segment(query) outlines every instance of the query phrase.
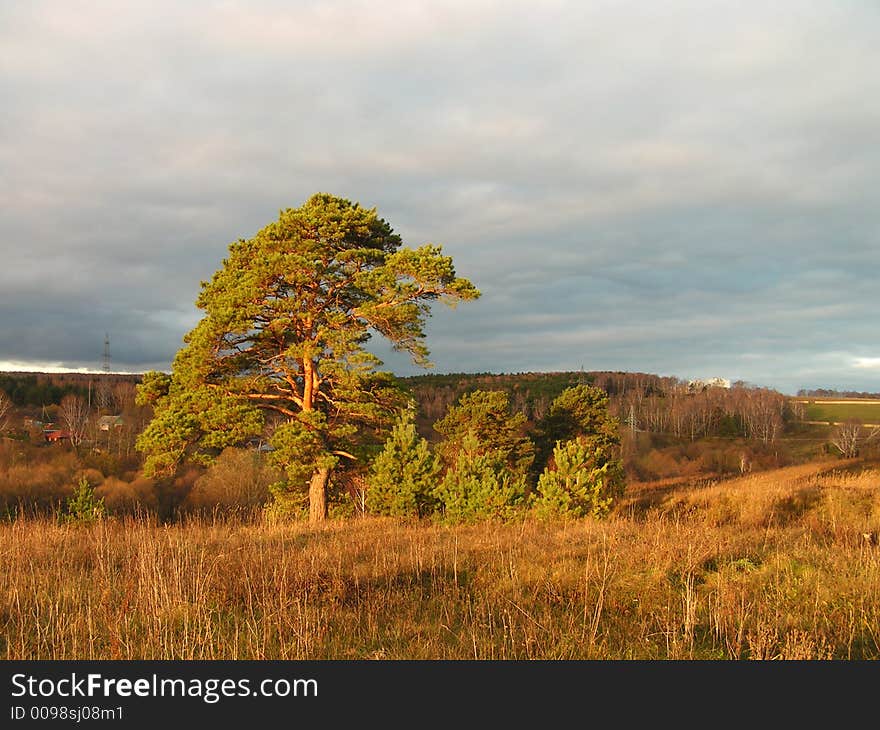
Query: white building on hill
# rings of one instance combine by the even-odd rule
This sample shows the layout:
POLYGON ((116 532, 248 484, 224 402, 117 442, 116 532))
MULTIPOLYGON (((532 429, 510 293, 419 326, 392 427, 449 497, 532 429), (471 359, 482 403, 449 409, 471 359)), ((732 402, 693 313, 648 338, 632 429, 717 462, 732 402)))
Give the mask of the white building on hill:
POLYGON ((707 388, 716 387, 730 389, 732 384, 730 380, 718 377, 706 379, 694 379, 689 381, 688 386, 690 390, 702 390, 707 388))

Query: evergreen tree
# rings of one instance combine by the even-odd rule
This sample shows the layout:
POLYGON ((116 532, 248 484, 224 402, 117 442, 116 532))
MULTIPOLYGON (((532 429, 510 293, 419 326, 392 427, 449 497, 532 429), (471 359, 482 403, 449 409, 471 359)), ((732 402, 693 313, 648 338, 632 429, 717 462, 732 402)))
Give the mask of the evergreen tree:
POLYGON ((373 333, 381 334, 398 350, 409 352, 416 364, 428 366, 428 351, 424 343, 424 322, 435 300, 450 304, 480 296, 469 280, 456 277, 452 261, 434 244, 415 249, 401 248, 401 239, 374 210, 328 194, 315 194, 300 208, 288 209, 251 239, 230 244, 228 256, 209 282, 204 282, 196 304, 206 315, 187 336, 175 359, 170 380, 151 374, 142 399, 153 402, 155 417, 138 439, 148 475, 172 474, 185 458, 208 463, 225 447, 239 445, 263 433, 268 412, 284 419, 271 435, 272 461, 286 472, 285 490, 309 492, 309 519, 316 523, 327 518, 327 484, 339 462, 363 459, 367 443, 385 431, 401 404, 401 395, 391 374, 376 371, 381 362, 364 348, 373 333))
POLYGON ((476 391, 462 396, 457 403, 449 408, 445 416, 434 425, 434 429, 444 437, 438 447, 446 468, 454 468, 462 454, 466 451, 470 459, 478 455, 490 456, 490 461, 503 465, 516 481, 526 475, 534 457, 534 445, 525 433, 526 417, 521 413, 511 413, 509 394, 503 391, 476 391), (472 437, 469 448, 465 448, 466 439, 472 437))
POLYGON ((534 433, 536 453, 531 472, 531 484, 535 484, 538 477, 551 461, 552 454, 558 442, 564 442, 577 438, 586 439, 606 454, 605 458, 612 458, 620 448, 619 421, 609 414, 609 395, 598 387, 582 384, 567 388, 552 402, 547 413, 536 426, 534 433))
POLYGON ((435 509, 437 500, 434 494, 440 474, 440 465, 430 450, 427 441, 418 435, 411 411, 406 411, 397 421, 382 451, 372 463, 366 499, 367 508, 374 513, 395 516, 408 516, 425 517, 435 509))
POLYGON ((84 474, 80 479, 72 495, 68 498, 64 515, 64 520, 69 523, 88 524, 101 520, 106 514, 106 509, 103 498, 97 498, 93 488, 84 474))
POLYGON ((485 519, 508 519, 514 516, 525 495, 525 483, 523 474, 518 476, 510 471, 501 450, 486 450, 473 433, 467 433, 462 440, 455 461, 447 471, 436 491, 444 521, 453 523, 462 522, 472 522, 485 519))
POLYGON ((530 503, 535 514, 542 518, 562 517, 566 518, 597 517, 607 514, 615 499, 622 495, 624 482, 622 466, 620 460, 608 458, 607 449, 594 438, 583 437, 557 443, 554 449, 551 462, 539 477, 536 491, 530 495, 530 503))

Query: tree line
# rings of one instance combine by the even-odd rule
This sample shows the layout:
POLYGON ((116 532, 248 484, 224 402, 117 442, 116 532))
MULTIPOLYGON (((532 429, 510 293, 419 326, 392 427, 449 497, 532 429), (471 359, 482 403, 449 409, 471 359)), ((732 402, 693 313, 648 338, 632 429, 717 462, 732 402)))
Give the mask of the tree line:
POLYGON ((845 390, 843 391, 831 389, 800 389, 797 393, 798 397, 819 398, 855 398, 876 399, 880 398, 880 392, 872 392, 845 390))
POLYGON ((690 382, 675 377, 636 372, 587 371, 582 372, 502 374, 470 374, 411 376, 402 381, 417 400, 424 432, 463 394, 485 388, 505 390, 514 409, 524 414, 527 420, 535 423, 545 416, 554 398, 566 388, 579 384, 591 384, 609 395, 609 410, 629 430, 669 435, 688 440, 719 436, 752 439, 765 444, 773 443, 792 424, 804 418, 803 406, 772 389, 756 387, 743 382, 736 382, 729 388, 713 386, 694 387, 690 382))

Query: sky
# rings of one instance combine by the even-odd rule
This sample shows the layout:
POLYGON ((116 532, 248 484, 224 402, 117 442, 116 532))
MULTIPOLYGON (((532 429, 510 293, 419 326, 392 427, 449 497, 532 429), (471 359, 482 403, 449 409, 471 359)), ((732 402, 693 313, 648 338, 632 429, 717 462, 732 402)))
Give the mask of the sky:
MULTIPOLYGON (((194 300, 236 239, 247 238, 317 192, 328 192, 377 209, 409 247, 437 243, 483 296, 452 309, 436 304, 426 330, 435 372, 637 371, 684 378, 724 377, 793 393, 804 387, 880 392, 880 335, 876 285, 880 261, 880 4, 872 0, 747 2, 683 1, 604 1, 272 2, 30 0, 0 4, 0 370, 101 370, 107 335, 113 371, 168 370, 184 336, 201 317, 194 300)), ((399 375, 424 372, 377 341, 373 350, 399 375)))

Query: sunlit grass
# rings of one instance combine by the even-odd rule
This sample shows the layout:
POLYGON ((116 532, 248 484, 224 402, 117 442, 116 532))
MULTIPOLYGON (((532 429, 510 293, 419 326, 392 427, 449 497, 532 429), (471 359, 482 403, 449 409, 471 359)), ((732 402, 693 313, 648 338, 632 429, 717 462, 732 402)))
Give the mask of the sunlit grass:
POLYGON ((880 471, 836 462, 785 469, 720 483, 690 486, 637 485, 608 520, 549 523, 533 522, 450 527, 376 519, 353 519, 314 530, 304 525, 200 520, 166 527, 146 519, 108 520, 87 528, 40 519, 21 519, 0 526, 0 655, 8 659, 724 659, 880 659, 880 471))

